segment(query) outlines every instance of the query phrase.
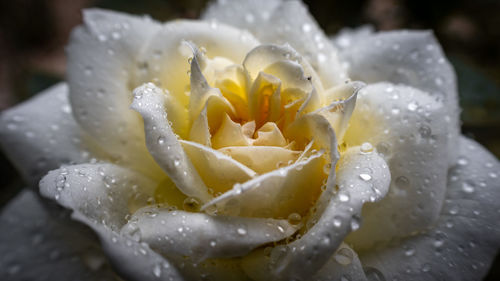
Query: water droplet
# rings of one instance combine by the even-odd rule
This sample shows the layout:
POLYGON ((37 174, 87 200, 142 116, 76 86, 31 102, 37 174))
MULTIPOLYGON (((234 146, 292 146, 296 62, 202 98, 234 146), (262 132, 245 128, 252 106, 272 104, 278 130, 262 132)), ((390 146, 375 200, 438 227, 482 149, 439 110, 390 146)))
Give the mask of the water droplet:
POLYGON ((365 274, 368 281, 386 281, 385 277, 378 269, 371 267, 363 267, 365 274))
POLYGON ((296 213, 291 213, 288 217, 288 222, 293 225, 298 225, 302 220, 302 218, 300 214, 296 213))
POLYGON ((358 176, 364 181, 370 181, 372 178, 372 176, 368 174, 364 173, 363 173, 358 176))
POLYGON ((356 215, 352 217, 351 222, 351 230, 354 231, 355 231, 360 228, 360 223, 361 219, 357 216, 356 215))
POLYGON ((323 171, 325 174, 329 174, 332 166, 331 167, 331 163, 328 163, 323 166, 323 171))
POLYGON ((466 193, 473 193, 475 189, 473 184, 470 182, 466 181, 464 182, 463 182, 462 186, 462 190, 466 193))
POLYGON ((349 194, 348 194, 344 192, 340 192, 338 195, 339 200, 342 202, 347 202, 351 199, 350 198, 349 194))
POLYGON ((422 272, 428 272, 432 269, 431 268, 430 264, 427 263, 423 265, 422 268, 422 272))
POLYGON ((159 145, 163 145, 165 142, 165 137, 161 136, 159 136, 157 140, 157 142, 159 145))
POLYGON ((193 197, 187 197, 183 202, 183 209, 186 211, 192 212, 196 212, 199 211, 200 207, 200 202, 197 198, 193 197))
POLYGON ((439 248, 443 246, 444 242, 445 241, 440 238, 437 238, 433 243, 434 247, 439 248))
POLYGON ((404 176, 400 176, 396 178, 395 183, 396 187, 400 188, 401 189, 408 189, 410 187, 410 183, 408 179, 404 176))
POLYGON ((366 142, 361 145, 360 150, 362 154, 368 154, 372 152, 373 151, 373 147, 371 143, 367 142, 366 142))
POLYGON ((336 227, 340 227, 342 224, 342 218, 338 216, 335 216, 333 220, 333 225, 336 227))
POLYGON ((410 247, 411 248, 408 248, 406 249, 404 254, 409 257, 414 255, 415 253, 415 249, 410 247))
POLYGON ((215 247, 217 245, 216 241, 212 240, 211 242, 210 240, 210 245, 211 247, 215 247))
POLYGON ((391 111, 392 114, 394 115, 398 115, 400 113, 400 109, 398 108, 393 108, 391 111))
POLYGON ((450 214, 453 215, 454 215, 458 214, 459 210, 458 206, 452 206, 449 211, 450 214))
POLYGON ((430 127, 425 125, 422 125, 419 129, 418 131, 422 138, 426 138, 430 137, 432 132, 430 127))
POLYGON ((162 271, 161 266, 158 264, 156 264, 153 268, 153 275, 158 278, 161 277, 162 271))
POLYGON ((340 248, 334 255, 334 259, 340 264, 345 266, 351 264, 354 257, 354 255, 352 251, 348 248, 340 248))
POLYGON ((312 28, 310 24, 306 23, 302 25, 302 31, 306 33, 310 32, 312 28))
POLYGON ((247 234, 247 230, 244 228, 241 227, 237 229, 237 233, 242 236, 246 235, 247 234))
POLYGON ((413 101, 409 103, 407 107, 409 109, 407 110, 414 111, 418 108, 418 104, 414 101, 413 101))
POLYGON ((459 157, 458 162, 457 160, 458 165, 462 166, 466 166, 468 164, 468 160, 464 157, 459 157))
POLYGON ((174 166, 178 167, 180 164, 180 159, 176 158, 174 160, 174 166))

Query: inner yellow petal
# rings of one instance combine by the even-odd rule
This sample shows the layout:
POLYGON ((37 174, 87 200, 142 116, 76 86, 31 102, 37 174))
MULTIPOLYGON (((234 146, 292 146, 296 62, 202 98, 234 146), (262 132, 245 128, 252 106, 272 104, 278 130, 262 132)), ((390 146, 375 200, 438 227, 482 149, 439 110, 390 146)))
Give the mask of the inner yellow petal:
POLYGON ((230 147, 226 147, 219 149, 219 151, 229 156, 235 160, 241 163, 260 174, 265 173, 290 164, 294 162, 298 158, 301 153, 300 151, 295 151, 275 146, 234 146, 230 147))

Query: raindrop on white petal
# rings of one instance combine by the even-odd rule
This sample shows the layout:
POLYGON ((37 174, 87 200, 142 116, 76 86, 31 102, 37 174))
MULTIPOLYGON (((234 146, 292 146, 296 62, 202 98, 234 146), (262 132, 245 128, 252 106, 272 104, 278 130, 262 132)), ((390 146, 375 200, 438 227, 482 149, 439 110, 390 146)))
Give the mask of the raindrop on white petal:
POLYGON ((363 173, 358 176, 364 181, 370 181, 372 179, 371 175, 364 173, 363 173))
POLYGON ((345 266, 351 264, 354 257, 354 255, 352 251, 350 249, 346 248, 340 248, 334 255, 334 259, 340 264, 345 266))

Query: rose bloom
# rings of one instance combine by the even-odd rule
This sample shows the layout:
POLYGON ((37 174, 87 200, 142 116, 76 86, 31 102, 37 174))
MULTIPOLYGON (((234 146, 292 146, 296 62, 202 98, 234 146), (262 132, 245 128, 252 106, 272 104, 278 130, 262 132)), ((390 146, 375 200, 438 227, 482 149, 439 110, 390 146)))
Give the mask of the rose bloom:
POLYGON ((31 185, 39 184, 44 201, 31 191, 24 191, 7 206, 2 216, 2 276, 11 280, 95 280, 99 279, 172 280, 480 280, 486 273, 500 243, 498 160, 478 144, 460 134, 455 74, 431 32, 417 31, 373 32, 368 28, 344 32, 332 39, 327 38, 302 3, 294 1, 242 1, 213 2, 200 21, 178 20, 162 24, 148 18, 95 9, 84 11, 84 24, 73 31, 69 45, 67 81, 45 91, 30 100, 1 114, 1 142, 8 156, 31 185), (65 211, 51 200, 72 211, 72 217, 90 227, 96 233, 103 248, 97 246, 91 232, 68 219, 65 211))

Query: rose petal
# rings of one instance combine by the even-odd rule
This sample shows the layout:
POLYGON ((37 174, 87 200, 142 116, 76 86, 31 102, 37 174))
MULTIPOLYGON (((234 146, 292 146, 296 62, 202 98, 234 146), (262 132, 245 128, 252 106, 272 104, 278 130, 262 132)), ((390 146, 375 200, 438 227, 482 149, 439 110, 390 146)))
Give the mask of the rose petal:
POLYGON ((456 160, 454 152, 460 130, 459 125, 459 116, 458 99, 455 74, 452 67, 445 57, 439 44, 432 33, 428 31, 394 31, 378 33, 361 38, 350 48, 346 48, 341 55, 349 64, 349 74, 352 79, 360 80, 366 83, 372 83, 386 81, 396 84, 405 84, 419 89, 426 92, 432 97, 444 103, 445 117, 450 120, 449 125, 448 147, 449 151, 450 163, 456 160))
POLYGON ((86 134, 80 130, 78 124, 74 121, 68 101, 68 88, 66 84, 60 83, 42 92, 32 99, 15 107, 2 112, 0 119, 0 142, 9 158, 20 172, 25 180, 32 185, 36 186, 41 177, 49 171, 67 163, 79 163, 89 161, 92 157, 106 158, 105 154, 100 152, 98 148, 86 134))
POLYGON ((385 161, 375 153, 366 153, 359 147, 352 147, 343 153, 338 167, 337 178, 337 184, 340 190, 333 197, 317 222, 301 238, 290 243, 285 247, 276 247, 270 255, 279 257, 273 264, 275 277, 281 280, 300 279, 306 279, 322 268, 350 231, 355 230, 359 225, 359 218, 361 214, 361 209, 364 203, 377 201, 384 197, 388 190, 391 176, 385 161))
MULTIPOLYGON (((194 120, 190 130, 189 139, 191 141, 193 141, 209 147, 212 147, 210 130, 208 122, 207 109, 205 106, 198 116, 198 118, 194 120)), ((221 127, 225 126, 223 121, 221 127)), ((213 145, 216 145, 215 141, 213 145)), ((176 121, 178 120, 174 119, 176 121)))
POLYGON ((244 134, 243 127, 238 123, 232 121, 230 117, 226 114, 223 120, 221 125, 218 130, 214 135, 212 139, 213 145, 211 146, 215 149, 218 149, 222 147, 231 146, 246 146, 251 144, 251 139, 244 134))
POLYGON ((228 156, 218 151, 194 142, 186 141, 180 141, 185 152, 186 153, 201 177, 207 187, 212 189, 216 192, 224 192, 232 188, 234 184, 246 181, 252 178, 256 175, 256 172, 228 156))
POLYGON ((225 258, 242 256, 261 245, 281 240, 293 234, 298 228, 283 220, 235 217, 213 216, 201 213, 194 213, 179 211, 169 211, 152 207, 146 207, 135 213, 133 218, 122 230, 122 234, 134 236, 147 244, 161 254, 167 256, 187 256, 196 261, 200 261, 210 258, 225 258))
MULTIPOLYGON (((200 113, 206 107, 207 115, 207 120, 210 129, 214 130, 214 123, 210 115, 218 115, 223 116, 222 112, 226 112, 234 114, 234 110, 231 105, 222 95, 219 89, 210 87, 207 82, 202 72, 202 65, 206 64, 204 56, 192 43, 187 43, 190 47, 194 55, 191 63, 190 80, 191 89, 189 99, 189 108, 188 110, 191 121, 197 120, 200 113), (217 106, 216 110, 212 109, 213 106, 217 106), (214 103, 220 104, 218 106, 214 103)), ((216 123, 220 124, 220 120, 216 123)))
POLYGON ((251 169, 260 174, 266 173, 275 170, 281 166, 286 166, 289 162, 293 162, 298 159, 300 152, 281 147, 271 146, 231 146, 219 149, 220 152, 227 155, 251 169))
POLYGON ((115 157, 119 157, 122 162, 133 163, 138 167, 149 167, 143 170, 160 170, 148 154, 145 146, 141 120, 129 107, 132 97, 132 90, 139 85, 132 83, 135 68, 137 63, 135 59, 142 47, 161 26, 149 19, 136 17, 125 14, 97 9, 84 10, 83 20, 84 24, 73 31, 70 42, 67 48, 68 56, 68 83, 70 90, 70 99, 74 115, 79 124, 109 153, 115 157))
POLYGON ((349 121, 355 107, 358 92, 365 84, 361 82, 350 82, 333 88, 327 92, 326 100, 331 101, 328 106, 318 109, 314 113, 324 116, 329 122, 332 128, 333 128, 338 139, 342 140, 349 123, 349 121))
POLYGON ((498 223, 500 216, 498 209, 498 199, 500 195, 500 184, 498 180, 500 165, 497 159, 480 145, 462 136, 459 141, 458 154, 458 160, 450 170, 445 203, 442 209, 440 217, 433 229, 416 236, 405 239, 395 245, 375 251, 370 252, 361 257, 364 265, 372 268, 387 280, 399 279, 404 280, 481 280, 487 272, 499 247, 500 228, 498 223))
POLYGON ((154 251, 146 244, 142 243, 140 244, 132 239, 118 234, 106 226, 98 222, 90 220, 87 216, 80 214, 77 210, 73 214, 73 218, 86 224, 92 228, 98 235, 103 249, 107 254, 116 271, 124 278, 128 280, 143 281, 162 280, 166 281, 175 280, 186 280, 183 275, 173 263, 165 259, 154 251))
POLYGON ((177 139, 177 136, 173 133, 168 121, 168 117, 164 107, 165 101, 163 90, 150 83, 137 88, 134 92, 135 98, 130 107, 143 115, 146 138, 146 143, 149 151, 158 163, 181 191, 185 194, 189 196, 195 197, 205 202, 211 198, 205 185, 177 139))
MULTIPOLYGON (((335 253, 335 254, 331 256, 323 267, 311 277, 306 279, 315 281, 348 280, 364 281, 367 280, 363 271, 362 266, 358 258, 357 254, 344 243, 342 243, 335 253)), ((244 257, 242 262, 242 266, 246 274, 254 280, 259 281, 264 281, 269 280, 272 275, 269 264, 273 264, 280 256, 266 256, 264 253, 272 248, 268 247, 267 249, 257 250, 244 257)))
POLYGON ((80 281, 89 280, 119 280, 111 269, 105 256, 91 231, 80 224, 69 220, 67 215, 63 213, 56 216, 51 216, 51 211, 33 192, 24 190, 3 208, 0 218, 0 222, 3 231, 0 231, 0 251, 3 255, 0 259, 0 274, 3 280, 76 280, 80 281))
POLYGON ((311 156, 306 160, 298 162, 286 167, 278 169, 255 178, 242 184, 235 185, 233 189, 212 200, 204 205, 203 209, 216 206, 219 212, 230 215, 234 215, 260 217, 286 217, 293 212, 304 214, 311 206, 318 196, 321 191, 320 189, 324 176, 322 168, 324 164, 322 153, 318 153, 311 156))
POLYGON ((78 212, 92 220, 101 222, 114 230, 120 229, 126 222, 126 217, 137 208, 146 205, 148 199, 152 197, 157 184, 149 179, 135 172, 122 167, 111 164, 82 164, 80 165, 68 166, 49 172, 40 182, 40 191, 43 196, 56 200, 60 205, 78 212))
POLYGON ((252 80, 255 80, 259 73, 263 71, 279 78, 283 77, 287 88, 297 88, 301 89, 306 93, 311 92, 311 84, 319 91, 323 91, 323 87, 319 77, 315 70, 311 66, 308 61, 303 58, 299 53, 288 44, 280 45, 270 45, 260 45, 249 52, 246 56, 243 62, 243 66, 248 73, 252 80), (267 69, 269 73, 265 71, 267 69))
POLYGON ((342 82, 345 78, 345 72, 340 66, 335 49, 301 1, 257 1, 253 0, 251 1, 219 1, 211 5, 205 12, 203 19, 215 19, 250 31, 264 43, 282 44, 288 43, 299 52, 304 55, 318 73, 325 88, 329 88, 342 82))
POLYGON ((447 149, 449 145, 447 137, 449 125, 443 105, 428 94, 407 86, 400 86, 384 83, 368 85, 359 92, 356 107, 350 121, 350 126, 346 133, 344 140, 348 146, 361 145, 365 142, 371 143, 386 160, 391 170, 392 182, 389 194, 379 203, 365 207, 363 214, 364 222, 362 228, 351 234, 347 241, 353 244, 356 250, 369 248, 376 243, 411 234, 416 231, 420 231, 432 225, 438 217, 444 197, 448 164, 447 157, 447 149))
POLYGON ((204 54, 208 58, 223 57, 228 61, 235 63, 241 63, 246 54, 259 43, 252 35, 246 32, 227 25, 214 22, 209 22, 177 20, 165 24, 159 32, 155 34, 153 38, 143 49, 138 59, 141 65, 145 66, 137 72, 138 77, 138 81, 144 83, 152 81, 156 84, 169 91, 184 105, 189 104, 189 97, 186 93, 186 88, 189 84, 190 78, 189 72, 190 68, 189 59, 193 54, 192 50, 184 43, 187 41, 205 50, 204 54))

